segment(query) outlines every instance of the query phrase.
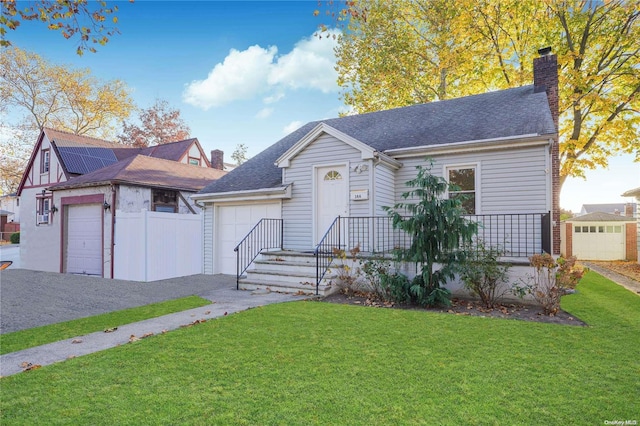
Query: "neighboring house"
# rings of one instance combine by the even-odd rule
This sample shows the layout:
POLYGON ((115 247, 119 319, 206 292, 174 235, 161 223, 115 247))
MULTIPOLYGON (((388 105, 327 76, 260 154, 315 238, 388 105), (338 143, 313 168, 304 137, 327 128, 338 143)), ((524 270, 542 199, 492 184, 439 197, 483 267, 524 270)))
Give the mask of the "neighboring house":
POLYGON ((608 204, 583 204, 580 212, 575 216, 580 216, 592 213, 598 213, 596 212, 605 213, 625 216, 628 217, 637 217, 637 203, 610 203, 608 204))
MULTIPOLYGON (((467 212, 482 224, 481 235, 488 243, 507 245, 508 256, 524 258, 544 250, 559 255, 560 239, 558 193, 558 174, 559 168, 557 134, 558 105, 557 90, 557 61, 555 55, 546 54, 534 60, 534 85, 366 114, 310 122, 203 189, 194 198, 205 205, 205 248, 204 271, 209 274, 236 274, 236 246, 258 224, 246 241, 239 246, 241 270, 261 248, 282 248, 291 252, 312 253, 320 246, 320 252, 331 252, 331 243, 347 249, 358 244, 364 252, 392 250, 398 233, 392 230, 383 207, 399 202, 409 180, 416 176, 416 165, 428 165, 427 156, 434 160, 432 172, 461 187, 460 192, 470 196, 467 212), (553 213, 553 231, 548 215, 553 213)), ((262 286, 277 287, 274 282, 285 280, 282 275, 274 279, 265 274, 243 282, 244 289, 262 286)), ((321 280, 324 260, 304 260, 313 264, 313 280, 321 280)), ((283 270, 284 257, 279 255, 272 260, 283 270)), ((293 279, 302 282, 307 278, 301 275, 293 279)), ((267 264, 252 268, 267 268, 267 264)))
POLYGON ((198 214, 201 210, 187 198, 212 181, 224 175, 224 171, 212 168, 196 138, 142 149, 129 147, 93 138, 47 129, 43 129, 35 146, 18 191, 21 199, 22 215, 21 238, 21 266, 26 269, 93 275, 114 278, 117 274, 113 260, 116 255, 114 247, 118 234, 114 224, 118 213, 130 213, 146 211, 186 214, 198 214))
POLYGON ((567 257, 575 256, 580 260, 637 260, 638 250, 636 238, 637 234, 637 224, 635 218, 621 215, 599 212, 594 212, 572 218, 563 222, 562 237, 562 254, 567 257))
POLYGON ((20 210, 19 197, 14 193, 0 196, 0 240, 9 240, 11 235, 12 234, 20 231, 20 210))
POLYGON ((19 196, 15 193, 0 196, 0 210, 11 212, 10 216, 9 221, 16 223, 20 223, 20 203, 19 196))
MULTIPOLYGON (((636 214, 637 226, 637 233, 636 237, 637 251, 638 255, 637 260, 640 264, 640 214, 636 214)), ((629 190, 622 194, 623 197, 635 197, 636 201, 640 202, 640 187, 629 190)))

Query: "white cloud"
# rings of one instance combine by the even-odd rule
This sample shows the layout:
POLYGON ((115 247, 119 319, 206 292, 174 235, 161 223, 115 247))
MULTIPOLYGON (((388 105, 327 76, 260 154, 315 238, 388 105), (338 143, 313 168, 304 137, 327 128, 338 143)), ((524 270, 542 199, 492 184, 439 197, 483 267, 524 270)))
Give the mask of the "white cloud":
POLYGON ((338 91, 337 81, 337 73, 334 68, 336 61, 334 50, 338 41, 332 37, 324 37, 320 39, 313 35, 298 42, 291 52, 278 58, 277 63, 272 69, 268 79, 269 84, 276 85, 282 85, 291 89, 307 88, 320 90, 324 93, 338 91))
POLYGON ((265 119, 272 115, 273 111, 274 111, 273 108, 263 108, 256 114, 256 118, 261 119, 265 119))
POLYGON ((187 103, 207 110, 212 107, 218 107, 240 99, 250 99, 266 93, 262 101, 266 104, 274 103, 285 97, 285 90, 306 89, 319 90, 324 93, 337 92, 337 73, 334 68, 336 61, 334 49, 338 42, 331 35, 338 34, 338 30, 331 30, 329 35, 320 39, 314 36, 310 36, 299 41, 290 53, 278 56, 278 48, 274 46, 265 49, 256 44, 243 51, 232 49, 222 62, 215 65, 205 80, 196 80, 186 84, 182 99, 187 103))
POLYGON ((285 134, 289 134, 298 129, 304 124, 302 121, 293 121, 283 128, 283 133, 285 134))
POLYGON ((195 80, 187 85, 183 94, 183 100, 192 105, 200 107, 206 110, 212 107, 220 106, 236 100, 250 98, 263 91, 267 80, 270 68, 277 51, 276 47, 263 48, 258 45, 254 45, 243 51, 232 49, 223 62, 216 65, 205 80, 195 80))
POLYGON ((270 104, 278 102, 280 100, 285 97, 285 94, 281 92, 268 96, 264 98, 263 99, 263 103, 266 104, 270 104))

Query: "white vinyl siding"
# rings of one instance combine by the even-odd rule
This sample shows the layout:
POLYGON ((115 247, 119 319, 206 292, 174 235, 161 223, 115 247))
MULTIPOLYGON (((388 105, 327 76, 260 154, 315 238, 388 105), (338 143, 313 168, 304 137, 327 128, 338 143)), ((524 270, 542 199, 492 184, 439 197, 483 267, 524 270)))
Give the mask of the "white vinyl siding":
MULTIPOLYGON (((479 199, 477 214, 534 213, 545 213, 551 209, 550 202, 546 193, 547 186, 550 175, 545 171, 548 157, 548 147, 543 145, 536 147, 455 154, 451 154, 434 157, 434 164, 431 171, 434 175, 443 176, 444 171, 447 167, 463 164, 476 164, 478 168, 476 195, 479 199)), ((428 165, 424 158, 402 158, 403 167, 396 174, 396 202, 401 200, 401 195, 409 189, 404 183, 416 177, 416 165, 428 165)))
MULTIPOLYGON (((370 167, 359 174, 353 171, 353 167, 358 164, 369 164, 362 160, 360 151, 344 143, 332 136, 324 134, 308 146, 290 161, 290 166, 284 170, 284 184, 292 184, 292 198, 283 201, 284 237, 284 248, 295 250, 309 250, 313 248, 313 231, 314 227, 312 221, 314 204, 313 197, 314 193, 313 182, 314 165, 342 165, 347 164, 349 168, 349 190, 358 189, 369 189, 369 179, 370 167)), ((350 208, 349 215, 369 215, 369 203, 365 201, 350 201, 350 208)))
POLYGON ((379 163, 375 168, 374 198, 375 202, 374 210, 376 216, 386 216, 387 212, 384 211, 383 207, 391 207, 395 204, 394 191, 395 176, 393 171, 387 166, 379 163))

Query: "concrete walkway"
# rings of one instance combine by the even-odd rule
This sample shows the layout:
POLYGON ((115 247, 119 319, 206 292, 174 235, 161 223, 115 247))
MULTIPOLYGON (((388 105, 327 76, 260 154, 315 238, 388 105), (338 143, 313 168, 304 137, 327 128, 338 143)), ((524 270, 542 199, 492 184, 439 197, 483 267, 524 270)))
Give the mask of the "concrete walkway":
MULTIPOLYGON (((178 279, 185 283, 207 280, 210 289, 206 296, 214 303, 202 307, 120 326, 112 332, 101 331, 11 353, 0 356, 0 377, 16 374, 34 366, 45 366, 71 358, 115 347, 152 334, 157 334, 177 329, 181 327, 264 305, 305 299, 301 296, 262 291, 249 292, 235 290, 235 277, 223 276, 195 276, 178 279)), ((3 271, 2 280, 3 293, 9 277, 3 271)), ((51 282, 68 276, 59 277, 63 274, 51 274, 51 282)), ((23 279, 31 273, 22 271, 16 274, 23 279)), ((159 283, 158 287, 166 288, 166 283, 159 283)), ((111 279, 101 283, 108 286, 111 279)), ((6 315, 3 309, 2 316, 6 315)))
POLYGON ((591 263, 593 262, 583 261, 582 263, 589 268, 595 272, 624 287, 632 292, 636 294, 640 294, 640 282, 634 280, 630 278, 615 272, 607 268, 591 263))

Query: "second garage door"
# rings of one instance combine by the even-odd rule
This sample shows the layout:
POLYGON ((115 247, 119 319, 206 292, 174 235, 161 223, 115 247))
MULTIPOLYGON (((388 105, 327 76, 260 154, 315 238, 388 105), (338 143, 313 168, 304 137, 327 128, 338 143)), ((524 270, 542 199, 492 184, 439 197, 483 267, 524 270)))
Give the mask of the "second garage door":
POLYGON ((280 202, 271 202, 269 203, 233 205, 219 205, 216 210, 215 217, 216 227, 214 235, 215 247, 215 272, 219 273, 236 275, 236 255, 234 251, 235 247, 262 218, 281 219, 281 209, 280 202))
POLYGON ((67 210, 66 233, 66 264, 65 272, 75 274, 81 274, 102 276, 103 271, 102 248, 102 205, 98 204, 88 204, 86 205, 70 205, 67 210))
POLYGON ((579 260, 621 260, 625 259, 626 250, 625 245, 625 224, 599 223, 589 223, 579 224, 575 223, 573 227, 573 253, 579 260))

